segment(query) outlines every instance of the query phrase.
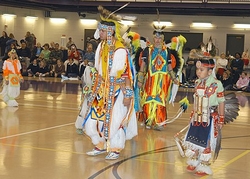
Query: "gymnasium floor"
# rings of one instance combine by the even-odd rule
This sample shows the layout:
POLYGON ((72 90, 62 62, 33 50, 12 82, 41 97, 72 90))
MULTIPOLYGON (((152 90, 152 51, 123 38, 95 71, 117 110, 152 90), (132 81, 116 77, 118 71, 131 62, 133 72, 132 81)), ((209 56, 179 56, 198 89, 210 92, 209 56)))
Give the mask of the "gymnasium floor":
MULTIPOLYGON (((199 178, 186 171, 185 159, 180 156, 178 152, 173 138, 174 134, 179 131, 188 124, 189 114, 192 106, 176 121, 168 125, 163 131, 147 130, 142 127, 138 124, 139 133, 138 136, 127 142, 125 148, 122 152, 118 160, 108 161, 104 159, 105 154, 93 157, 87 156, 86 152, 92 150, 93 147, 90 140, 84 135, 77 135, 74 123, 78 114, 78 109, 80 102, 81 87, 77 81, 68 81, 62 82, 58 79, 48 78, 26 78, 25 82, 22 86, 21 94, 17 100, 19 104, 19 108, 8 107, 0 100, 0 179, 108 179, 188 179, 199 178)), ((222 133, 222 149, 217 160, 211 164, 214 174, 211 176, 200 178, 217 179, 250 179, 250 132, 249 105, 250 93, 239 92, 236 93, 240 103, 240 115, 236 121, 224 127, 222 133)), ((192 89, 179 89, 177 102, 187 94, 190 101, 192 104, 192 89)), ((174 107, 169 105, 169 116, 173 116, 178 109, 179 104, 175 103, 174 107)))

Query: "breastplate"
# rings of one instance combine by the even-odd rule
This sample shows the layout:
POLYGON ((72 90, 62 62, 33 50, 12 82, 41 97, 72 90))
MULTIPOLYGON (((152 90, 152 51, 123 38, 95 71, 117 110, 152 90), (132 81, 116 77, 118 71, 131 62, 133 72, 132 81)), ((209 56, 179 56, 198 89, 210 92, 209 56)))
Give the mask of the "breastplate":
POLYGON ((203 89, 197 89, 194 95, 194 99, 193 116, 192 120, 196 122, 202 122, 209 123, 209 118, 210 114, 209 107, 209 99, 205 93, 206 92, 205 88, 203 89))

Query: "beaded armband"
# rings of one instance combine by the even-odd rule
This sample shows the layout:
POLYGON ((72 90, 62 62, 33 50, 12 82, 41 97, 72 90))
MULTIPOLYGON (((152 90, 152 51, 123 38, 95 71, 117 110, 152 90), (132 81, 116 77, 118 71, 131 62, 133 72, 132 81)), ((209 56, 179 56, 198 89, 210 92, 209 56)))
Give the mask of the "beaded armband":
POLYGON ((124 90, 125 95, 124 93, 125 98, 132 98, 133 96, 133 90, 129 87, 125 87, 125 92, 124 90))
POLYGON ((219 124, 224 124, 224 115, 219 115, 219 124))
POLYGON ((140 71, 138 73, 138 82, 143 83, 144 81, 144 72, 140 71))
POLYGON ((218 94, 217 92, 217 97, 224 97, 224 92, 219 92, 218 94))
POLYGON ((172 80, 175 80, 176 79, 176 75, 172 69, 171 71, 169 71, 170 76, 172 80))

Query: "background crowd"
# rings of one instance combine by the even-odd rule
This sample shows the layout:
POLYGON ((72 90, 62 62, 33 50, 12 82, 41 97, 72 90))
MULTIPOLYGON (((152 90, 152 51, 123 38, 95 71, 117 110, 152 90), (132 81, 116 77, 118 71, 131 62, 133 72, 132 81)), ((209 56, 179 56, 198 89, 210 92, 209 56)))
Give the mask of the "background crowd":
MULTIPOLYGON (((220 56, 215 56, 214 59, 216 59, 216 67, 215 74, 217 78, 221 81, 225 90, 231 90, 250 91, 249 76, 248 77, 249 65, 249 60, 248 51, 241 53, 237 52, 232 56, 226 56, 226 54, 221 52, 220 56)), ((188 58, 186 61, 185 73, 183 81, 183 85, 193 87, 194 83, 197 78, 196 73, 196 63, 197 59, 196 54, 198 49, 192 49, 189 54, 188 58)))
POLYGON ((95 49, 98 43, 97 41, 90 40, 87 44, 86 50, 79 49, 75 44, 72 39, 72 37, 69 37, 67 42, 66 47, 60 47, 59 43, 55 42, 46 43, 42 45, 40 42, 38 42, 34 34, 29 32, 27 32, 23 39, 19 41, 15 38, 14 34, 10 33, 9 36, 4 30, 0 39, 0 55, 2 59, 2 64, 8 57, 8 53, 11 49, 15 49, 16 51, 22 66, 22 70, 21 71, 23 76, 31 76, 54 77, 59 77, 59 79, 63 75, 67 77, 81 78, 83 74, 84 70, 87 65, 94 65, 95 49))
MULTIPOLYGON (((9 36, 4 30, 0 39, 0 54, 2 58, 2 62, 8 58, 8 52, 12 49, 16 50, 22 65, 22 76, 37 76, 61 78, 63 75, 69 78, 81 78, 87 65, 93 66, 95 59, 95 52, 98 42, 92 39, 89 39, 85 50, 79 49, 73 41, 72 37, 69 37, 66 47, 60 47, 59 43, 53 42, 42 44, 38 42, 34 34, 28 31, 20 41, 16 40, 14 34, 10 33, 9 36)), ((249 76, 248 77, 249 56, 247 49, 244 53, 237 52, 232 56, 228 56, 224 53, 221 53, 220 56, 215 56, 216 62, 216 76, 222 83, 225 90, 233 90, 250 91, 249 76)), ((191 49, 188 57, 185 61, 184 70, 182 81, 182 85, 185 86, 193 87, 196 79, 196 63, 197 59, 196 54, 203 47, 199 47, 196 49, 191 49)))

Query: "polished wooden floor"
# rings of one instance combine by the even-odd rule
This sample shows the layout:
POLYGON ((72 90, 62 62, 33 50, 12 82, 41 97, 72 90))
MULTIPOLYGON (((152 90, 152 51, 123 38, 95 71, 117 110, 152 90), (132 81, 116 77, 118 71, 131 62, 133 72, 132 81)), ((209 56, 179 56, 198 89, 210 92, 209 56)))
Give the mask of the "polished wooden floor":
MULTIPOLYGON (((21 94, 17 100, 19 104, 19 108, 8 107, 0 100, 0 179, 108 179, 192 179, 197 177, 186 171, 186 166, 185 159, 180 157, 173 139, 174 134, 187 125, 191 108, 176 121, 167 125, 163 131, 147 130, 139 125, 139 135, 126 143, 126 147, 122 152, 119 159, 114 161, 108 161, 104 159, 105 155, 93 157, 87 156, 85 153, 93 148, 90 140, 84 135, 77 135, 74 123, 78 114, 78 109, 80 102, 81 87, 78 81, 68 81, 62 82, 58 79, 48 78, 27 78, 21 88, 21 94)), ((250 120, 249 93, 240 92, 236 93, 240 103, 240 114, 237 120, 223 128, 222 149, 217 160, 211 164, 214 174, 211 176, 201 178, 226 179, 250 179, 250 120)), ((192 104, 192 89, 179 90, 178 96, 176 101, 178 101, 187 94, 192 104)), ((173 106, 169 106, 169 116, 173 116, 179 107, 178 102, 173 106)))

